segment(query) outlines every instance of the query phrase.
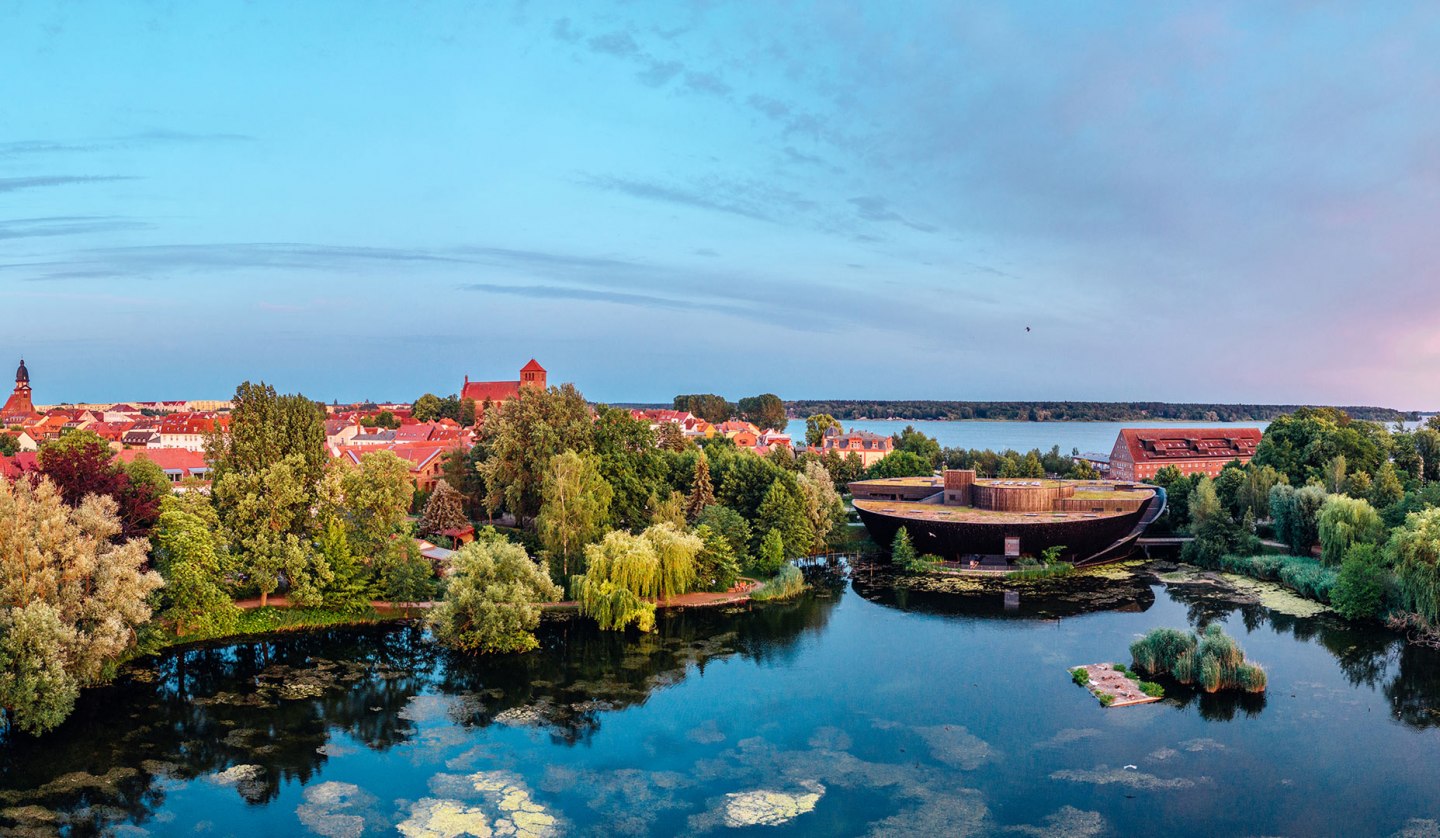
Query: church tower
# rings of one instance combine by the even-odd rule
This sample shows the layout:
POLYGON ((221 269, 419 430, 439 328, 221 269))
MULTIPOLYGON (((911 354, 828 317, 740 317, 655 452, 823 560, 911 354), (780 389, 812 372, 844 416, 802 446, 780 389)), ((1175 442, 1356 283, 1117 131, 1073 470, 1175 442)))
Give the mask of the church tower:
POLYGON ((32 400, 30 382, 30 374, 22 358, 16 373, 15 386, 12 394, 0 410, 0 424, 6 425, 19 424, 30 421, 41 416, 35 410, 32 400))

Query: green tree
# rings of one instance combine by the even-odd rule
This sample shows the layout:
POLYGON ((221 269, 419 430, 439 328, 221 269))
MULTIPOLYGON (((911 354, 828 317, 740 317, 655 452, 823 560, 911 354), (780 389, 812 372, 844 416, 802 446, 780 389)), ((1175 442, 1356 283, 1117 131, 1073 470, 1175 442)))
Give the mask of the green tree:
POLYGON ((686 515, 686 497, 679 492, 672 491, 663 499, 653 496, 649 504, 650 510, 650 520, 652 524, 670 524, 677 527, 683 527, 687 524, 686 515))
POLYGON ((1394 464, 1387 461, 1375 472, 1369 499, 1372 505, 1379 510, 1384 510, 1401 501, 1405 495, 1405 491, 1396 471, 1394 464))
POLYGON ((814 447, 822 445, 825 433, 832 429, 838 432, 843 432, 843 427, 839 420, 829 414, 819 413, 806 418, 806 439, 807 445, 814 447))
POLYGON ((142 455, 127 463, 123 467, 131 485, 148 487, 150 495, 157 499, 164 498, 171 494, 174 486, 169 478, 157 464, 147 457, 142 455))
POLYGON ((414 489, 410 479, 410 464, 389 450, 363 453, 355 466, 332 468, 328 475, 338 490, 338 498, 333 490, 328 494, 332 514, 338 514, 344 522, 351 547, 359 556, 377 556, 383 552, 391 539, 404 531, 414 489))
POLYGON ((504 506, 520 523, 533 519, 539 512, 543 499, 541 490, 550 459, 567 450, 585 452, 591 449, 593 430, 589 408, 578 390, 568 384, 545 389, 521 388, 518 397, 492 407, 486 414, 481 438, 489 450, 482 471, 487 490, 487 506, 492 513, 504 506))
POLYGON ((166 583, 161 592, 162 609, 160 616, 174 625, 176 634, 222 635, 233 630, 239 618, 239 610, 234 604, 227 590, 228 563, 216 544, 214 531, 204 517, 173 508, 162 513, 152 534, 154 564, 166 583))
POLYGON ((1408 515, 1403 525, 1393 531, 1385 549, 1387 559, 1394 567, 1399 601, 1402 609, 1419 614, 1432 624, 1440 620, 1440 506, 1408 515))
POLYGON ((412 415, 418 422, 428 422, 440 419, 443 406, 440 398, 431 393, 426 393, 415 400, 412 406, 412 415))
POLYGON ((865 475, 866 479, 890 478, 914 476, 927 476, 933 473, 934 468, 925 458, 908 451, 893 451, 871 465, 865 475))
POLYGON ((673 409, 686 412, 713 424, 719 424, 732 418, 736 413, 736 406, 721 396, 714 394, 690 394, 676 396, 673 401, 673 409))
POLYGON ((694 534, 702 540, 703 546, 695 558, 696 587, 707 591, 726 591, 735 584, 741 569, 741 563, 728 539, 720 533, 703 524, 695 527, 694 534))
POLYGON ((593 447, 601 473, 612 489, 611 516, 613 526, 637 531, 650 524, 657 500, 668 498, 672 489, 668 464, 665 455, 658 447, 655 433, 645 420, 634 417, 629 410, 603 407, 598 410, 593 427, 593 447))
POLYGON ((114 499, 93 494, 72 509, 49 481, 0 480, 0 708, 4 723, 35 734, 52 728, 70 713, 79 688, 101 682, 108 670, 135 644, 136 630, 151 617, 150 596, 164 584, 159 574, 145 570, 147 542, 141 538, 116 542, 121 530, 114 499))
POLYGON ((891 546, 891 557, 892 563, 902 566, 906 563, 912 561, 918 556, 906 527, 902 526, 898 529, 891 546))
POLYGON ((761 541, 752 563, 749 568, 750 572, 763 579, 775 576, 787 562, 787 554, 783 537, 779 530, 772 529, 767 531, 761 541))
POLYGON ((695 463, 691 490, 686 503, 686 514, 688 519, 692 521, 698 520, 705 509, 714 504, 715 498, 711 479, 708 459, 702 451, 695 463))
POLYGON ((1289 545, 1294 555, 1308 555, 1318 539, 1318 518, 1320 510, 1328 496, 1321 486, 1309 485, 1297 489, 1283 484, 1273 488, 1271 495, 1271 511, 1277 538, 1289 545))
POLYGON ((1237 490, 1235 500, 1237 511, 1242 515, 1248 510, 1256 519, 1269 518, 1271 513, 1270 506, 1270 493, 1274 486, 1288 482, 1287 478, 1272 467, 1268 466, 1257 466, 1252 463, 1245 467, 1245 481, 1237 490))
POLYGON ((321 532, 316 543, 316 550, 319 558, 330 571, 330 580, 322 593, 324 606, 338 610, 362 610, 368 607, 371 600, 368 568, 358 560, 351 548, 346 526, 339 517, 331 517, 321 532))
POLYGON ((1326 498, 1317 515, 1317 535, 1322 548, 1322 561, 1327 565, 1338 566, 1357 544, 1378 545, 1386 539, 1387 531, 1378 512, 1365 500, 1359 500, 1340 494, 1334 494, 1326 498))
POLYGON ((550 460, 543 484, 544 501, 537 519, 537 528, 541 543, 551 563, 551 575, 565 581, 574 573, 583 572, 584 547, 602 537, 609 519, 612 490, 601 474, 595 456, 566 450, 550 460))
POLYGON ((915 429, 913 425, 907 425, 903 430, 892 436, 894 451, 908 452, 914 454, 927 462, 932 471, 941 462, 941 448, 938 441, 915 429))
POLYGON ((1336 583, 1331 593, 1331 604, 1341 616, 1353 620, 1378 618, 1383 612, 1388 574, 1380 551, 1374 544, 1357 544, 1348 551, 1343 559, 1336 583))
POLYGON ((0 431, 0 455, 7 456, 13 456, 19 452, 20 444, 18 435, 2 431, 0 431))
POLYGON ((717 504, 706 507, 697 520, 698 525, 706 527, 726 540, 735 556, 737 563, 742 567, 749 566, 751 559, 752 529, 745 517, 729 507, 717 504))
POLYGON ((437 535, 448 529, 462 529, 471 524, 464 511, 462 496, 445 479, 437 480, 436 485, 424 508, 419 526, 419 530, 422 535, 437 535))
POLYGON ((326 462, 323 406, 300 395, 278 395, 273 387, 263 383, 253 384, 247 381, 238 387, 234 396, 228 433, 216 432, 207 439, 206 450, 212 469, 212 479, 218 482, 230 473, 257 473, 287 458, 295 457, 292 467, 305 485, 315 486, 321 478, 326 462))
POLYGON ((845 513, 843 503, 827 471, 818 461, 808 460, 796 477, 797 496, 813 534, 810 552, 824 551, 830 531, 843 519, 845 513))
POLYGON ((381 592, 386 600, 407 610, 416 603, 428 601, 434 594, 435 587, 434 570, 429 560, 421 554, 418 546, 413 540, 407 539, 402 544, 395 560, 388 565, 383 578, 381 592))
POLYGON ((472 653, 508 653, 529 651, 539 646, 533 632, 539 623, 540 611, 538 604, 559 599, 561 591, 526 553, 523 547, 505 541, 485 539, 466 544, 451 557, 451 573, 444 599, 429 612, 427 622, 438 639, 455 649, 472 653))
POLYGON ((783 481, 775 480, 757 512, 756 527, 759 533, 778 532, 783 540, 786 556, 807 556, 814 541, 814 533, 799 500, 783 481))
POLYGON ((1074 459, 1073 465, 1069 474, 1069 478, 1079 480, 1095 480, 1100 478, 1100 474, 1088 460, 1080 459, 1074 459))
POLYGON ((640 536, 621 531, 611 531, 600 542, 587 546, 587 572, 573 579, 572 587, 582 613, 597 620, 602 630, 620 630, 633 623, 643 632, 653 630, 655 605, 647 600, 684 594, 697 580, 697 558, 705 547, 702 539, 666 524, 650 527, 640 536))
POLYGON ((476 424, 478 416, 478 412, 476 403, 473 399, 465 398, 460 401, 456 421, 463 427, 472 427, 476 424))
POLYGON ((1293 413, 1277 417, 1269 424, 1252 460, 1258 466, 1271 466, 1286 476, 1292 485, 1302 486, 1312 478, 1324 482, 1327 463, 1333 468, 1335 456, 1343 456, 1348 467, 1374 474, 1384 460, 1388 446, 1387 433, 1384 427, 1376 423, 1355 420, 1336 408, 1301 408, 1293 413))
POLYGON ((768 393, 752 397, 742 398, 737 405, 740 417, 762 429, 772 429, 783 432, 788 424, 788 419, 783 401, 776 395, 768 393))
MULTIPOLYGON (((260 592, 262 608, 284 577, 299 589, 301 600, 311 599, 310 584, 328 577, 328 569, 318 566, 308 547, 312 522, 311 510, 317 499, 316 487, 305 481, 306 463, 297 453, 257 471, 228 470, 214 485, 213 492, 221 518, 223 537, 238 554, 238 571, 260 592)), ((314 590, 314 599, 319 599, 319 590, 314 590)))

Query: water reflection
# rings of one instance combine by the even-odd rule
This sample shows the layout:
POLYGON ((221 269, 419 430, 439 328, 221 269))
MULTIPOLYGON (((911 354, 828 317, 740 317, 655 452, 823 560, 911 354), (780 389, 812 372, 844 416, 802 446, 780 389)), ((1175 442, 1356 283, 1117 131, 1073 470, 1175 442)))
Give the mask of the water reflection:
POLYGON ((873 602, 907 611, 944 615, 990 618, 1053 619, 1103 611, 1142 613, 1154 605, 1155 593, 1147 578, 1128 571, 1111 572, 1103 575, 1087 573, 1041 580, 1017 581, 1003 578, 964 576, 905 576, 887 564, 857 564, 852 573, 852 582, 855 592, 873 602))
POLYGON ((168 785, 200 779, 234 789, 249 805, 273 801, 287 782, 309 783, 332 756, 336 734, 344 734, 376 752, 415 742, 424 711, 415 698, 429 692, 447 697, 440 711, 462 729, 502 724, 547 730, 553 742, 571 746, 591 741, 607 712, 645 703, 654 691, 679 683, 717 658, 782 659, 803 635, 822 631, 836 600, 833 582, 794 603, 670 613, 651 635, 606 633, 579 618, 546 620, 540 628, 541 653, 475 659, 446 652, 411 625, 301 633, 234 645, 190 648, 132 666, 113 686, 85 693, 67 723, 41 739, 15 733, 0 748, 0 790, 0 818, 11 829, 78 835, 101 834, 120 822, 146 823, 165 804, 168 785))

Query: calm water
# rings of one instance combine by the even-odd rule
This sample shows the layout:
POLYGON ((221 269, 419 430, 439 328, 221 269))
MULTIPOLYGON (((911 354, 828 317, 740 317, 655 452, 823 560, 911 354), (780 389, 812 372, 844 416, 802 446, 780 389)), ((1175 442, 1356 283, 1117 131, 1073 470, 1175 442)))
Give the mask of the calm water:
MULTIPOLYGON (((1064 422, 897 420, 874 420, 844 421, 846 427, 887 435, 897 433, 909 424, 939 441, 942 447, 950 447, 1001 450, 1013 449, 1022 453, 1034 449, 1045 451, 1057 444, 1066 455, 1076 448, 1083 453, 1093 452, 1107 454, 1112 450, 1120 430, 1126 428, 1150 428, 1225 427, 1266 428, 1267 422, 1222 423, 1150 422, 1064 422)), ((792 420, 793 433, 803 434, 803 420, 792 420)))
POLYGON ((1386 835, 1417 819, 1440 819, 1439 667, 1436 656, 1324 615, 1300 619, 1194 588, 1166 587, 1150 576, 1078 582, 1066 599, 1025 596, 1018 611, 1005 612, 997 597, 895 591, 857 572, 854 586, 841 582, 797 602, 729 612, 692 612, 664 618, 653 637, 607 637, 577 621, 545 624, 543 650, 527 656, 477 661, 451 658, 409 627, 344 631, 188 651, 148 663, 112 688, 88 692, 72 721, 41 741, 20 737, 0 747, 0 809, 7 820, 46 830, 66 823, 73 834, 362 835, 486 825, 498 834, 541 832, 550 818, 564 834, 758 833, 767 835, 948 834, 1019 834, 1242 835, 1386 835), (1227 698, 1178 693, 1159 704, 1106 710, 1067 678, 1066 665, 1123 658, 1133 636, 1152 627, 1192 625, 1218 619, 1270 673, 1271 690, 1264 697, 1227 698))

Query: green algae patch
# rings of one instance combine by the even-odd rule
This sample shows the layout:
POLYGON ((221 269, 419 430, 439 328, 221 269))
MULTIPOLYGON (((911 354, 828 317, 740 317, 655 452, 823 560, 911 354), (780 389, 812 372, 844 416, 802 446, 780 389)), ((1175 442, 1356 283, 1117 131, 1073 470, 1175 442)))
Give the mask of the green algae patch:
POLYGON ((1303 597, 1293 591, 1278 584, 1229 573, 1221 573, 1221 578, 1234 589, 1256 600, 1260 605, 1278 613, 1300 618, 1311 617, 1331 611, 1329 606, 1303 597))
POLYGON ((800 781, 803 792, 785 792, 770 790, 758 790, 727 794, 724 806, 724 823, 726 827, 737 828, 760 826, 777 826, 788 822, 814 809, 826 790, 823 784, 813 781, 800 781))

